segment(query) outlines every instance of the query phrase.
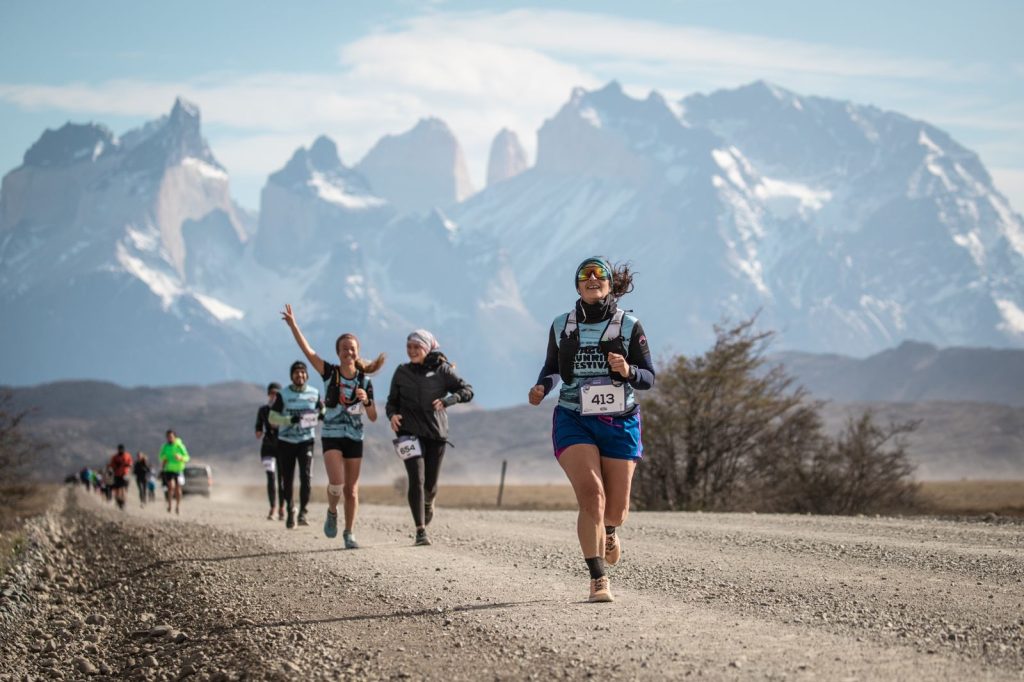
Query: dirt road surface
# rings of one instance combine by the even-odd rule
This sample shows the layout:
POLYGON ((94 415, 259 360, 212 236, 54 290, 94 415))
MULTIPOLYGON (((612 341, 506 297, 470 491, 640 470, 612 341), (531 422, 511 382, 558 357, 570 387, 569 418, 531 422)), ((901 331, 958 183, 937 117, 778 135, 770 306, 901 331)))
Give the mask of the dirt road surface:
POLYGON ((323 504, 312 507, 312 525, 291 530, 266 518, 262 499, 186 498, 180 518, 155 505, 121 512, 84 491, 69 489, 57 499, 49 515, 32 523, 26 554, 0 582, 0 679, 81 679, 124 678, 154 680, 306 679, 659 679, 670 678, 804 680, 1024 679, 1024 527, 1015 524, 886 518, 841 518, 739 514, 634 514, 622 531, 623 560, 611 570, 614 604, 585 604, 587 581, 574 534, 575 513, 438 510, 431 528, 433 547, 413 547, 409 512, 401 507, 363 507, 356 533, 364 548, 348 551, 322 535, 323 504))

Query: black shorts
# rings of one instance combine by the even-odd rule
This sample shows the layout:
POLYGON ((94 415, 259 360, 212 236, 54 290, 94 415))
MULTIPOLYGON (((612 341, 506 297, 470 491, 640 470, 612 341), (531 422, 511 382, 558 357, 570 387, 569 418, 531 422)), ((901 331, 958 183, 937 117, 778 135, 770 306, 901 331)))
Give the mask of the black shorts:
POLYGON ((363 441, 346 438, 331 438, 325 437, 321 439, 322 448, 324 453, 330 450, 337 450, 341 452, 344 459, 358 459, 363 457, 363 441))
POLYGON ((177 481, 179 476, 182 475, 177 472, 162 471, 160 475, 163 484, 169 487, 171 480, 177 481))
POLYGON ((301 443, 293 443, 281 440, 278 443, 275 450, 275 457, 279 457, 284 458, 293 457, 299 460, 303 458, 313 459, 314 441, 305 441, 301 443))
POLYGON ((128 486, 127 478, 122 476, 115 476, 113 481, 112 488, 116 489, 129 487, 128 486))
POLYGON ((260 457, 262 458, 270 457, 272 458, 276 456, 277 450, 277 443, 264 440, 261 446, 260 457))

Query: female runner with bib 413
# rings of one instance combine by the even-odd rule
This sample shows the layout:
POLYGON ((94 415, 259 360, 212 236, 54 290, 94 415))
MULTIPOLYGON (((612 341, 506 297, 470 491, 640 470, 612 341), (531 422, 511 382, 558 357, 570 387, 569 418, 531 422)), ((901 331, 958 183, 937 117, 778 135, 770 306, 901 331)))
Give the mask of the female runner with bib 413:
POLYGON ((563 384, 553 416, 552 437, 555 455, 571 483, 578 502, 577 534, 591 576, 589 602, 614 601, 604 565, 618 563, 621 550, 615 528, 623 523, 628 512, 631 481, 636 463, 642 456, 640 415, 633 391, 651 389, 655 376, 645 333, 636 317, 617 308, 618 299, 633 290, 633 276, 626 264, 613 268, 606 259, 594 257, 583 261, 576 270, 574 280, 579 297, 571 311, 555 318, 550 331, 546 360, 535 386, 529 391, 529 403, 537 406, 562 378, 563 384))

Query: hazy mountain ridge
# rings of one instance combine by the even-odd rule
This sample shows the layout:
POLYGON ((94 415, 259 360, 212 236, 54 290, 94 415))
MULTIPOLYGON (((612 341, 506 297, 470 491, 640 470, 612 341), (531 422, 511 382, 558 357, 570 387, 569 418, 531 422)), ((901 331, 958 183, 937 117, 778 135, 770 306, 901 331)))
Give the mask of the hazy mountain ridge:
MULTIPOLYGON (((861 360, 832 355, 784 354, 770 359, 783 362, 789 372, 817 398, 831 400, 822 411, 828 431, 835 433, 849 417, 871 408, 882 422, 920 420, 922 426, 910 437, 910 453, 921 479, 992 478, 1024 478, 1024 401, 1018 378, 1024 363, 1024 351, 981 349, 938 349, 922 344, 907 344, 861 360)), ((31 433, 49 445, 40 455, 37 472, 49 475, 105 461, 119 441, 135 451, 157 452, 167 428, 176 428, 198 460, 210 461, 231 475, 258 479, 258 444, 253 435, 256 411, 265 399, 262 386, 239 382, 212 385, 126 388, 106 382, 62 382, 12 389, 15 409, 36 408, 26 422, 31 433)), ((481 410, 472 405, 454 407, 451 412, 451 449, 444 462, 447 480, 493 482, 504 458, 510 462, 510 480, 522 482, 561 482, 561 472, 551 457, 550 416, 553 403, 550 398, 540 407, 519 406, 495 410, 481 410)), ((367 425, 365 481, 388 483, 403 472, 390 444, 391 432, 384 418, 367 425)), ((374 380, 380 404, 384 404, 389 371, 374 380)))
POLYGON ((970 348, 937 348, 933 345, 914 342, 905 342, 899 346, 862 359, 835 355, 818 355, 807 353, 785 352, 774 355, 770 360, 783 364, 813 394, 826 399, 844 402, 881 401, 892 402, 959 401, 996 403, 1024 408, 1024 352, 1010 349, 970 348))

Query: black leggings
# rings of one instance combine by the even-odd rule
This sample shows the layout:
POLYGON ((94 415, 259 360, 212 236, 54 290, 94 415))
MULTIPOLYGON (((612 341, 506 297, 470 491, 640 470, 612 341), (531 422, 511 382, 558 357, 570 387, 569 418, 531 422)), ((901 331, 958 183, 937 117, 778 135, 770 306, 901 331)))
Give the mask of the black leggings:
POLYGON ((273 509, 276 505, 277 500, 280 504, 283 507, 285 499, 283 483, 283 478, 279 471, 274 472, 266 471, 267 485, 267 490, 269 505, 273 509))
POLYGON ((147 499, 148 491, 148 479, 145 477, 136 476, 136 483, 140 498, 141 503, 145 504, 147 499))
POLYGON ((310 498, 311 490, 311 468, 313 448, 313 440, 297 444, 284 441, 279 441, 276 453, 282 498, 290 510, 293 506, 293 488, 295 471, 298 466, 300 481, 300 514, 305 512, 310 498))
POLYGON ((417 529, 424 526, 424 504, 432 504, 437 494, 438 480, 442 461, 446 447, 446 441, 429 439, 420 437, 420 444, 423 456, 404 460, 409 482, 408 489, 408 500, 417 529))

